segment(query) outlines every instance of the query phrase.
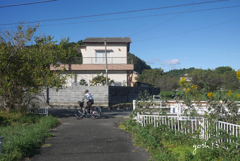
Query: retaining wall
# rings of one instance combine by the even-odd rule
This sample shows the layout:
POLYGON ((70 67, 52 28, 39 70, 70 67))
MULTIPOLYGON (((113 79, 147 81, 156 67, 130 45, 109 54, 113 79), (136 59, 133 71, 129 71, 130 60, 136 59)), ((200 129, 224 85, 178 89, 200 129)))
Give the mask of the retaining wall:
POLYGON ((81 100, 84 96, 84 92, 87 88, 92 95, 94 99, 94 105, 107 107, 115 104, 122 103, 131 102, 136 99, 138 98, 138 94, 142 91, 143 93, 146 89, 151 95, 157 95, 161 92, 159 88, 139 87, 128 87, 108 86, 110 87, 104 86, 73 86, 62 89, 59 89, 57 93, 56 90, 52 89, 46 89, 40 94, 44 97, 41 98, 43 102, 46 102, 48 97, 49 108, 72 108, 79 105, 76 103, 81 100))

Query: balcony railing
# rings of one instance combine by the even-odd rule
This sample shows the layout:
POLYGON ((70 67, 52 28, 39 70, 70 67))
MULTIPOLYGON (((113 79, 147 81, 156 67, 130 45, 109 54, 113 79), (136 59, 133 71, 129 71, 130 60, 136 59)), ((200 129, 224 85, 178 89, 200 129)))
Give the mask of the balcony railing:
MULTIPOLYGON (((105 64, 106 62, 106 58, 104 57, 73 57, 75 58, 70 58, 67 60, 62 61, 59 63, 64 64, 105 64)), ((133 64, 133 58, 125 57, 107 57, 107 64, 133 64)))

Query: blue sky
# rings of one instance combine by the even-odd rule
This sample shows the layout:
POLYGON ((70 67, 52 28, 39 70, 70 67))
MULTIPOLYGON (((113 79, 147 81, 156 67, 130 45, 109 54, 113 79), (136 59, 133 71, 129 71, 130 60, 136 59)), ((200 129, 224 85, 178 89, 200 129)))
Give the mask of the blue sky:
MULTIPOLYGON (((16 25, 2 25, 22 21, 26 22, 73 17, 111 13, 134 10, 147 9, 196 3, 193 5, 167 8, 128 13, 72 19, 70 20, 41 22, 38 34, 44 34, 54 36, 57 41, 64 37, 69 37, 71 42, 76 42, 87 37, 130 37, 132 41, 129 51, 148 63, 153 68, 161 68, 165 71, 173 69, 189 68, 192 67, 206 69, 213 69, 220 66, 229 66, 236 70, 240 68, 240 0, 232 0, 217 2, 213 2, 218 0, 127 0, 89 0, 85 1, 73 0, 60 0, 58 1, 21 6, 0 8, 0 31, 13 30, 16 25), (212 2, 208 3, 195 5, 200 2, 212 2)), ((10 0, 6 1, 0 1, 0 6, 23 3, 42 1, 42 0, 10 0)))

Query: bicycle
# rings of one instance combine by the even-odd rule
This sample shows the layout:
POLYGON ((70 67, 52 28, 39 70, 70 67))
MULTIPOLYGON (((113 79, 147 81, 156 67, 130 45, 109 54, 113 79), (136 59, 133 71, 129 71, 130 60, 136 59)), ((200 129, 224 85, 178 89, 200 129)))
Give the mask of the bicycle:
MULTIPOLYGON (((86 114, 85 108, 83 108, 84 104, 83 102, 79 101, 78 102, 78 103, 80 107, 80 109, 76 108, 75 111, 75 115, 77 118, 78 119, 82 119, 84 115, 86 117, 87 117, 86 114)), ((88 115, 95 119, 98 119, 101 115, 101 111, 100 107, 96 106, 92 106, 91 110, 90 111, 90 115, 88 115)))

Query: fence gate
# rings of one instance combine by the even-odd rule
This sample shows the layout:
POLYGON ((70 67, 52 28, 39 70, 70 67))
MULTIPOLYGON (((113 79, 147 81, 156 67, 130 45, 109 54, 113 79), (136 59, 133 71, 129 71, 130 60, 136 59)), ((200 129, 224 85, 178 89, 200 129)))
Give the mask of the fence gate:
POLYGON ((30 113, 36 114, 40 114, 48 116, 48 103, 46 102, 38 102, 40 103, 35 103, 33 104, 31 110, 30 108, 30 113))

